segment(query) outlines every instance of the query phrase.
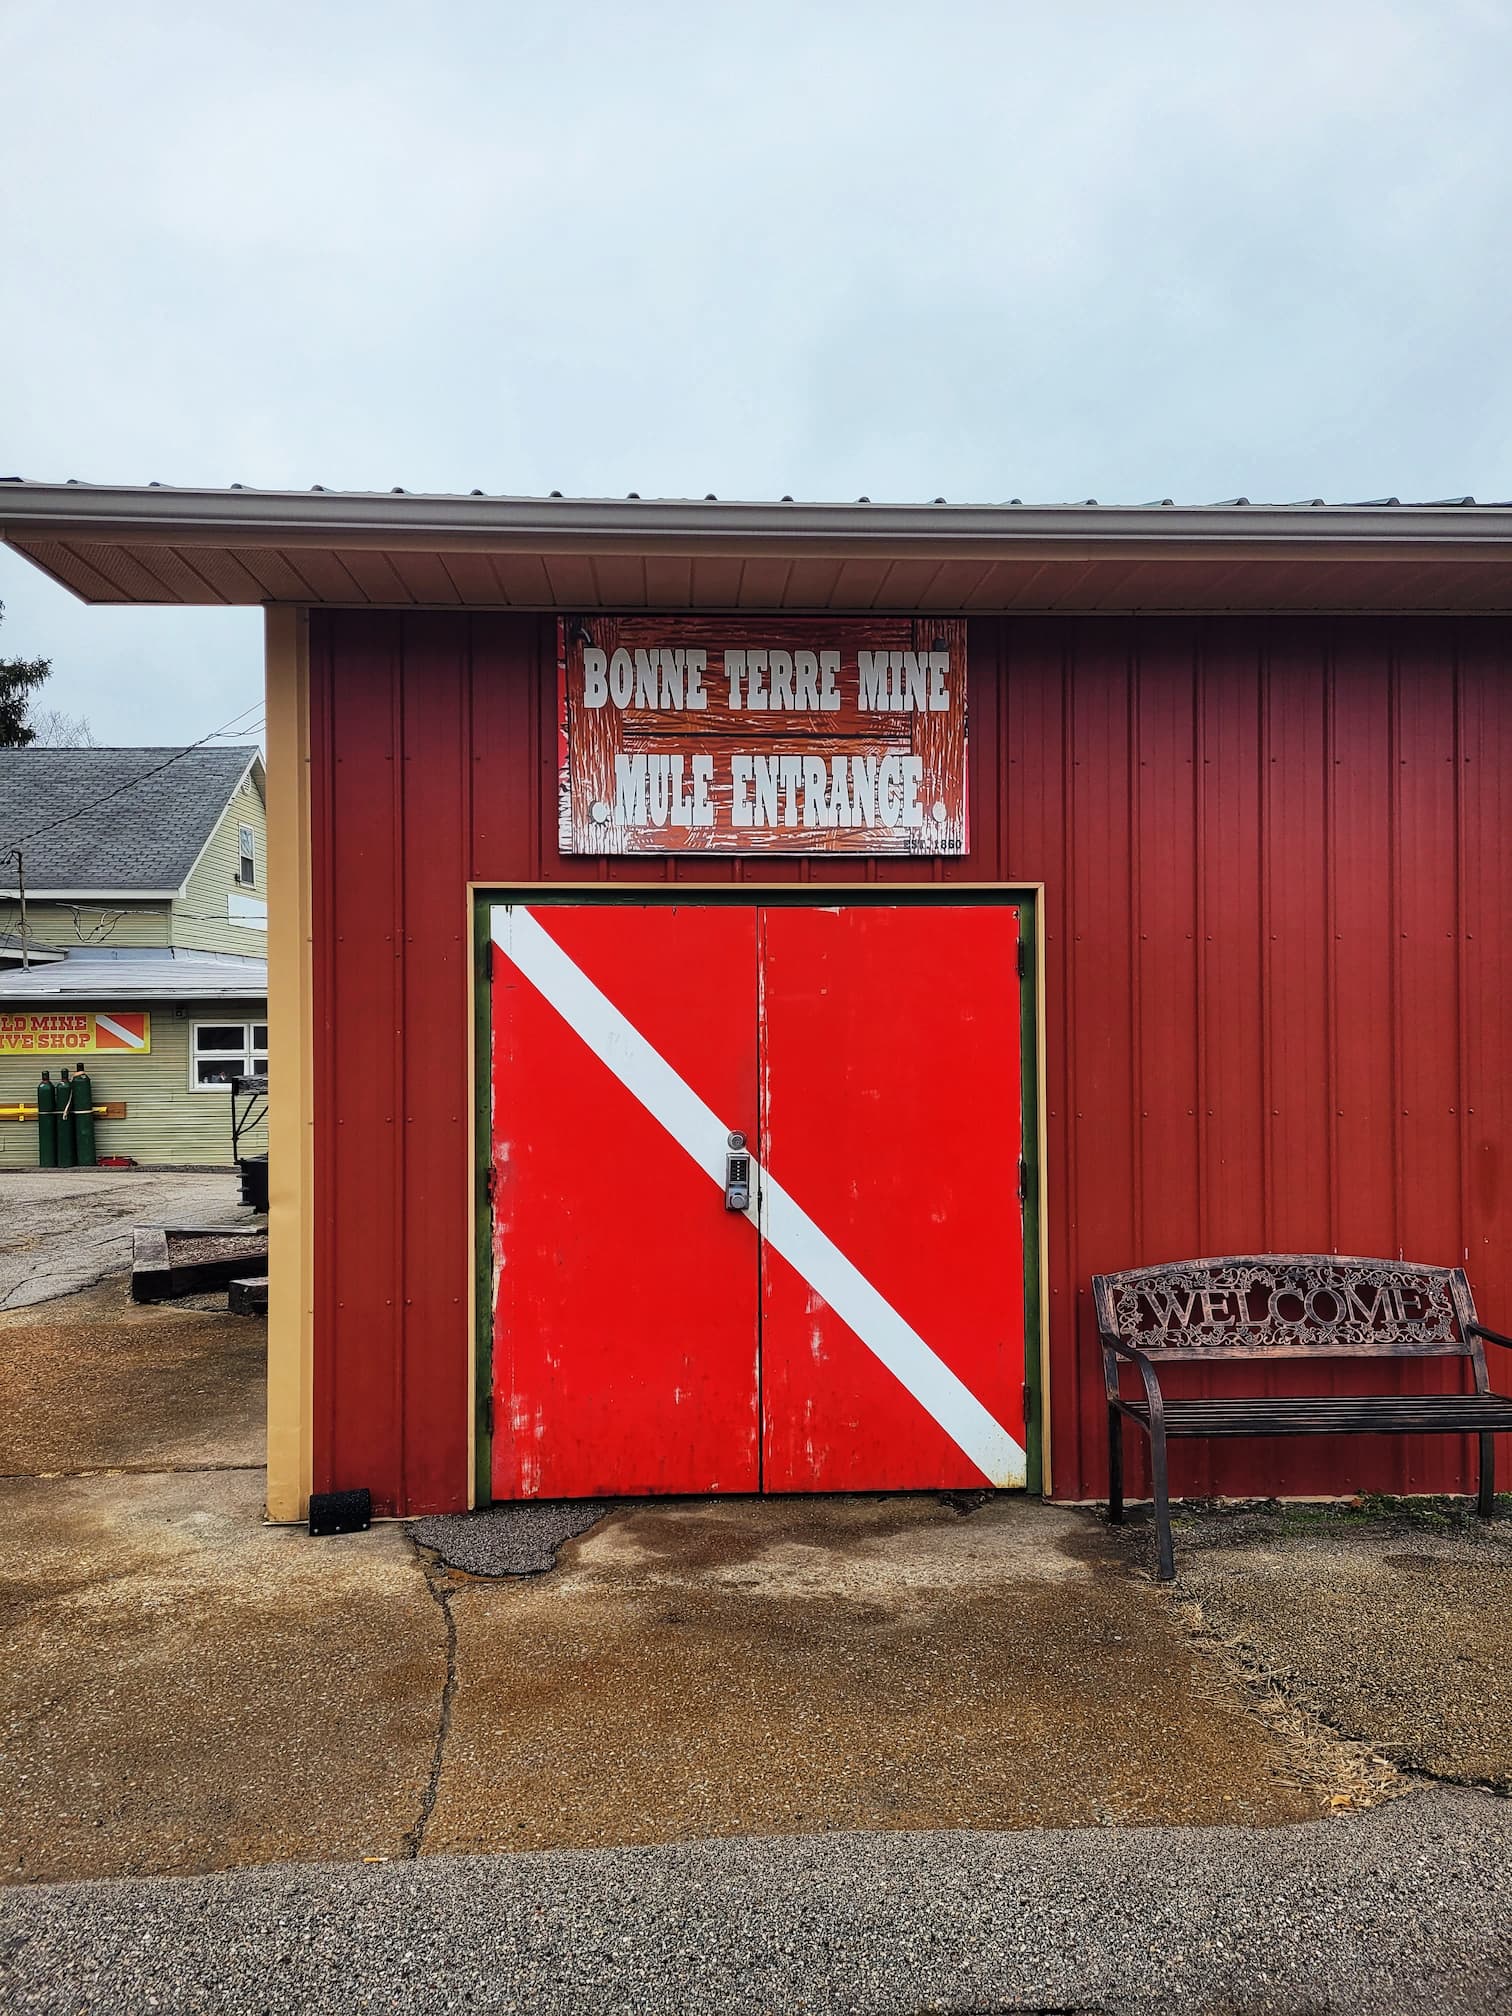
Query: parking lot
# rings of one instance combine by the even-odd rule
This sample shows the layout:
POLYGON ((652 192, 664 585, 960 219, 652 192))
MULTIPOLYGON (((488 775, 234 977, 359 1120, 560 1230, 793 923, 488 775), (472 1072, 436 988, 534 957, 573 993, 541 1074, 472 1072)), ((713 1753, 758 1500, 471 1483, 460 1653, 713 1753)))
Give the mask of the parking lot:
POLYGON ((0 1310, 17 1310, 77 1292, 130 1265, 131 1229, 136 1224, 249 1225, 255 1221, 239 1200, 239 1177, 229 1172, 203 1171, 74 1169, 0 1171, 0 1310))

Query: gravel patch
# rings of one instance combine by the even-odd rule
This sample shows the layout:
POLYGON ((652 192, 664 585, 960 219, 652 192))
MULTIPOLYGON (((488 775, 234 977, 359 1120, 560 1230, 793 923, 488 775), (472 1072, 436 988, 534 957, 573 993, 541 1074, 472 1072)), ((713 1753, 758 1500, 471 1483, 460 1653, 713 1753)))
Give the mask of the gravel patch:
POLYGON ((1512 1518, 1481 1521, 1464 1501, 1424 1499, 1309 1506, 1268 1504, 1187 1511, 1177 1556, 1181 1575, 1174 1594, 1192 1622, 1333 1730, 1401 1768, 1512 1793, 1512 1518))
POLYGON ((251 1263, 259 1260, 267 1263, 268 1239, 265 1230, 255 1227, 246 1232, 206 1233, 168 1233, 169 1265, 176 1267, 230 1259, 251 1263))
POLYGON ((453 2011, 726 2016, 903 2016, 1095 2011, 1108 2015, 1383 2016, 1432 2008, 1437 2016, 1487 2016, 1512 1998, 1512 1905, 1505 1873, 1512 1842, 1512 1803, 1474 1792, 1436 1789, 1370 1812, 1290 1828, 851 1835, 500 1857, 432 1857, 380 1866, 277 1868, 206 1878, 67 1885, 10 1892, 1 1906, 0 1993, 7 2009, 32 2012, 259 2012, 453 2011))
POLYGON ((587 1531, 612 1509, 607 1501, 577 1501, 533 1501, 502 1505, 469 1514, 439 1515, 418 1519, 410 1528, 412 1538, 423 1547, 434 1550, 445 1565, 479 1577, 530 1576, 550 1570, 563 1543, 587 1531))

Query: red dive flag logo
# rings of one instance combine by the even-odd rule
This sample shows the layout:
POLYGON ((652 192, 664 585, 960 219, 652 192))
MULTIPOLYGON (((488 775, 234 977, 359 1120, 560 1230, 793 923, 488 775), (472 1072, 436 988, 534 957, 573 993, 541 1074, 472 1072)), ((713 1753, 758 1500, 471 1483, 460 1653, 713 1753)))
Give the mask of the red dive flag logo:
POLYGON ((95 1013, 95 1049, 100 1052, 113 1051, 141 1052, 147 1048, 147 1013, 143 1011, 117 1011, 110 1013, 95 1013))

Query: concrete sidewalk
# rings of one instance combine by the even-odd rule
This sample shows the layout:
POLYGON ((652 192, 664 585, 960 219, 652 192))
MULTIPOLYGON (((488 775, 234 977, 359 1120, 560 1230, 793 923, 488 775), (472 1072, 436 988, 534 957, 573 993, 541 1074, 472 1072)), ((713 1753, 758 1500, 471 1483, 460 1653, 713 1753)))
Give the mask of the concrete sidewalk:
POLYGON ((1092 1512, 977 1494, 623 1503, 595 1509, 518 1508, 319 1542, 261 1522, 262 1322, 211 1310, 133 1309, 117 1277, 65 1301, 0 1315, 0 1865, 13 1883, 10 2007, 167 2008, 409 2008, 422 1973, 430 2008, 1145 2009, 1189 1989, 1225 2010, 1400 2007, 1441 1977, 1441 2007, 1493 2008, 1509 1803, 1424 1783, 1512 1786, 1512 1524, 1469 1521, 1460 1507, 1183 1511, 1176 1589, 1149 1580, 1147 1531, 1110 1532, 1092 1512))
POLYGON ((619 1508, 565 1549, 554 1573, 519 1582, 477 1582, 426 1564, 398 1526, 327 1542, 260 1524, 261 1472, 199 1468, 152 1475, 102 1474, 0 1482, 0 1575, 6 1590, 0 1849, 12 1880, 211 1870, 264 1861, 482 1849, 609 1846, 779 1832, 1294 1821, 1369 1795, 1369 1778, 1348 1746, 1303 1742, 1255 1712, 1221 1667, 1192 1645, 1159 1591, 1125 1571, 1086 1516, 1000 1500, 964 1518, 937 1499, 736 1502, 619 1508))
POLYGON ((1512 1781, 1512 1526, 1446 1525, 1406 1541, 1391 1520, 1310 1514, 1186 1519, 1183 1581, 1170 1596, 1148 1578, 1145 1533, 1113 1534, 1090 1512, 984 1495, 635 1502, 568 1515, 515 1507, 469 1520, 395 1526, 324 1542, 261 1523, 261 1322, 210 1311, 132 1309, 120 1279, 67 1301, 0 1316, 0 1727, 0 1869, 22 1881, 209 1871, 278 1860, 618 1846, 783 1833, 1292 1823, 1393 1797, 1421 1770, 1488 1785, 1512 1781), (476 1567, 555 1563, 545 1574, 489 1579, 448 1565, 447 1555, 476 1567))

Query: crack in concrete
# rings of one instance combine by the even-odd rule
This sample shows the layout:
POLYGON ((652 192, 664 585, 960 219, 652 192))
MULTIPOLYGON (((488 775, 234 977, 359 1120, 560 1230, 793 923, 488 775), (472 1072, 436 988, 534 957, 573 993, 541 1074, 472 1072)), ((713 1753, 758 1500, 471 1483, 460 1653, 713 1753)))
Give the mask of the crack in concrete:
MULTIPOLYGON (((99 1285, 116 1273, 130 1275, 131 1228, 88 1234, 77 1227, 70 1232, 69 1259, 76 1263, 85 1254, 106 1256, 106 1264, 76 1283, 66 1267, 35 1269, 17 1279, 0 1297, 0 1311, 16 1313, 23 1308, 39 1308, 54 1300, 66 1300, 99 1285), (39 1287, 52 1290, 28 1302, 13 1303, 13 1298, 23 1291, 39 1287), (110 1262, 110 1255, 116 1255, 116 1265, 110 1262), (54 1287, 58 1281, 68 1285, 54 1287)), ((40 1244, 40 1240, 33 1240, 25 1247, 0 1249, 0 1262, 40 1244)))
POLYGON ((457 1682, 457 1628, 452 1606, 458 1589, 434 1557, 427 1559, 417 1547, 416 1554, 429 1592, 442 1614, 446 1629, 446 1671, 440 1700, 437 1729, 428 1781, 415 1823, 403 1838, 400 1851, 403 1859, 416 1860, 423 1850, 424 1838, 438 1798, 457 1682))
POLYGON ((1259 1645, 1241 1633, 1224 1633, 1213 1626, 1198 1599, 1173 1593, 1167 1598, 1197 1648, 1229 1671, 1239 1682, 1251 1708, 1276 1725, 1281 1721, 1278 1710, 1294 1720, 1292 1733, 1315 1736, 1333 1748, 1346 1775, 1357 1762, 1368 1760, 1370 1782, 1364 1789, 1372 1804, 1402 1795, 1414 1781, 1481 1792, 1512 1800, 1512 1784, 1393 1755, 1397 1745, 1350 1732, 1333 1718, 1304 1685, 1299 1690, 1290 1674, 1274 1666, 1259 1645))
POLYGON ((1458 1774, 1428 1765, 1387 1758, 1394 1768, 1402 1777, 1425 1780, 1429 1783, 1482 1792, 1504 1800, 1512 1800, 1512 1788, 1504 1781, 1476 1777, 1469 1774, 1458 1774))
POLYGON ((1294 1691, 1254 1643, 1239 1634, 1223 1634, 1211 1624, 1199 1600, 1172 1592, 1166 1599, 1196 1650, 1236 1683, 1248 1709, 1275 1730, 1311 1783, 1321 1790, 1332 1783, 1333 1796, 1345 1797, 1355 1808, 1379 1804, 1405 1793, 1408 1771, 1368 1739, 1349 1736, 1308 1699, 1294 1691))

